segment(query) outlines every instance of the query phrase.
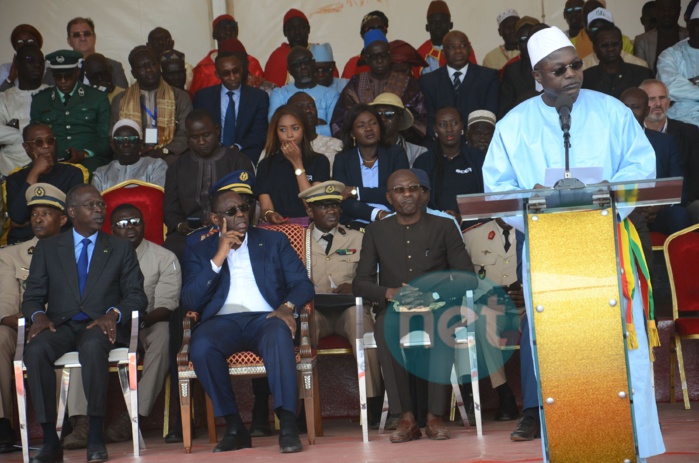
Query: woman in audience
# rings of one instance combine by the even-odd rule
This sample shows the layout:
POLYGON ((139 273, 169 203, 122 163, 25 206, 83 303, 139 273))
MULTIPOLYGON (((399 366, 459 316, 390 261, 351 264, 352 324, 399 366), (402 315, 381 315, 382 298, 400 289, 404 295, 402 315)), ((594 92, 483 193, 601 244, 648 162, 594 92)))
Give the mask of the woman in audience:
POLYGON ((330 168, 328 158, 312 151, 308 137, 309 131, 307 119, 302 111, 295 106, 283 105, 276 110, 270 122, 265 147, 266 157, 258 164, 255 191, 260 204, 261 220, 275 224, 290 222, 308 225, 308 218, 303 200, 298 197, 299 193, 314 185, 330 179, 330 168))
POLYGON ((428 151, 420 155, 415 161, 413 167, 427 172, 431 183, 429 207, 446 212, 460 220, 456 199, 456 195, 479 193, 483 193, 484 189, 481 169, 485 158, 485 153, 466 144, 464 136, 464 125, 459 112, 455 107, 444 107, 437 111, 435 117, 435 141, 428 151))
POLYGON ((356 104, 345 114, 341 135, 344 150, 336 155, 333 167, 333 178, 345 184, 342 207, 343 213, 342 222, 351 227, 361 228, 370 222, 384 218, 391 212, 386 197, 386 186, 389 175, 398 169, 409 169, 407 156, 403 148, 399 145, 388 146, 385 141, 385 129, 375 108, 366 104, 356 104))

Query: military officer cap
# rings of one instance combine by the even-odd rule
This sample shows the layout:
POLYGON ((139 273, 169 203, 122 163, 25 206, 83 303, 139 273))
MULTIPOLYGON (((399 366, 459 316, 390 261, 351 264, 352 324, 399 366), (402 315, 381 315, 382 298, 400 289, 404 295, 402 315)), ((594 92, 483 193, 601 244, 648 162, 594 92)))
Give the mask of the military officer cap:
POLYGON ((342 195, 345 188, 344 184, 338 181, 330 180, 313 186, 298 194, 298 197, 306 200, 307 203, 311 204, 323 201, 324 202, 342 202, 342 195))
POLYGON ((53 71, 62 72, 60 71, 66 72, 70 71, 78 67, 82 58, 82 54, 79 52, 71 50, 59 50, 45 56, 45 58, 49 63, 49 68, 53 71))
POLYGON ((210 188, 209 195, 213 197, 215 193, 225 190, 229 190, 234 191, 239 194, 253 195, 254 174, 245 170, 239 170, 230 173, 223 177, 210 188))
POLYGON ((37 183, 30 186, 25 193, 25 198, 27 202, 27 206, 41 205, 42 206, 50 206, 65 212, 65 203, 66 197, 65 193, 58 188, 48 183, 37 183))

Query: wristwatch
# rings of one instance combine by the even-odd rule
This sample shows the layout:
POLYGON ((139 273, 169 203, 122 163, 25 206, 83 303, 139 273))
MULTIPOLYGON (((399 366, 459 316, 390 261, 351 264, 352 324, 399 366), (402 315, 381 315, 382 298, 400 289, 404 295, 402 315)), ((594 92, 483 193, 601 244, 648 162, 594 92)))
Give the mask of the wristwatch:
POLYGON ((353 197, 356 198, 358 194, 358 192, 357 188, 353 188, 350 192, 353 197))
POLYGON ((301 175, 305 172, 305 169, 302 169, 298 168, 297 170, 296 168, 294 172, 297 177, 301 175))
POLYGON ((290 309, 291 309, 293 317, 298 319, 298 315, 295 310, 296 306, 296 305, 289 301, 287 301, 283 304, 286 306, 290 309))
POLYGON ((164 156, 165 155, 169 154, 169 150, 166 148, 162 148, 162 152, 164 156))

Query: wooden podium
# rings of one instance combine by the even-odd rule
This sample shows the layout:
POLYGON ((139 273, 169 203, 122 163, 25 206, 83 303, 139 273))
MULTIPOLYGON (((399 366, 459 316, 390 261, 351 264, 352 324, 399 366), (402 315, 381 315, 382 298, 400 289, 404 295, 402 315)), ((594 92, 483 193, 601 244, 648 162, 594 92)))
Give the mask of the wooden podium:
POLYGON ((617 463, 638 461, 638 449, 633 420, 633 389, 628 371, 624 309, 625 305, 620 288, 619 246, 616 230, 618 212, 628 208, 677 203, 681 195, 682 178, 605 184, 576 189, 544 189, 457 197, 463 219, 494 217, 520 217, 527 237, 524 258, 528 316, 532 327, 532 341, 541 410, 541 423, 545 462, 556 463, 617 463))

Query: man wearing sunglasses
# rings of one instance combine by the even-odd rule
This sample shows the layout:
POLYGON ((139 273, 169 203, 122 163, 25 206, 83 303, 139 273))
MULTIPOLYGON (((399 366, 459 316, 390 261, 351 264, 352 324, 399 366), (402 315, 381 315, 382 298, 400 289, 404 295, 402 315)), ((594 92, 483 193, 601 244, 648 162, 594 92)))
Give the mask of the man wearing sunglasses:
MULTIPOLYGON (((572 100, 570 135, 570 167, 596 167, 601 174, 597 181, 615 182, 656 178, 655 154, 642 129, 631 112, 619 101, 609 96, 581 88, 583 82, 582 61, 573 45, 560 29, 553 27, 536 32, 529 38, 528 47, 537 88, 543 91, 542 95, 525 101, 514 108, 498 123, 483 166, 485 192, 499 192, 551 187, 545 181, 547 169, 564 167, 565 162, 563 133, 555 106, 557 99, 564 94, 572 100)), ((633 306, 635 328, 638 333, 639 348, 628 350, 629 370, 634 389, 634 416, 637 431, 640 457, 645 458, 665 452, 660 432, 651 376, 648 340, 640 298, 635 299, 633 306)), ((528 321, 532 316, 532 307, 527 303, 527 317, 523 319, 521 349, 523 388, 523 415, 511 437, 512 441, 531 440, 540 436, 539 401, 531 347, 528 321)), ((509 219, 504 220, 519 230, 524 231, 522 218, 509 219)))
POLYGON ((585 2, 584 0, 567 0, 564 6, 563 17, 569 28, 566 32, 567 37, 576 37, 584 27, 583 7, 585 2))
POLYGON ((18 167, 23 167, 30 161, 22 145, 22 130, 30 121, 30 112, 32 96, 47 87, 42 81, 44 73, 44 57, 39 47, 33 44, 29 44, 18 49, 15 59, 15 68, 17 72, 18 85, 10 88, 0 93, 0 174, 7 176, 18 167))
POLYGON ((427 151, 427 148, 408 142, 401 132, 407 131, 412 127, 414 120, 412 113, 407 109, 400 98, 393 93, 387 92, 377 96, 369 105, 376 107, 378 113, 382 120, 385 130, 385 140, 388 145, 399 145, 405 150, 411 167, 418 156, 427 151))
MULTIPOLYGON (((96 52, 95 48, 96 42, 96 35, 94 22, 90 18, 76 17, 69 21, 66 28, 67 32, 67 43, 74 51, 79 52, 84 59, 96 52)), ((128 82, 122 64, 114 59, 107 58, 112 75, 112 80, 115 86, 124 88, 128 88, 128 82)), ((81 81, 86 84, 91 84, 81 69, 81 81)), ((53 82, 46 82, 52 85, 53 82)))
POLYGON ((113 186, 128 180, 136 180, 158 185, 164 188, 167 165, 164 160, 146 156, 141 156, 142 136, 141 125, 130 119, 122 119, 115 124, 112 130, 111 146, 114 152, 115 160, 110 163, 95 170, 91 183, 101 192, 113 186))
MULTIPOLYGON (((20 24, 13 29, 10 39, 12 47, 16 52, 25 45, 33 45, 41 49, 43 42, 43 38, 40 32, 34 27, 28 24, 20 24)), ((17 70, 14 56, 11 62, 0 64, 0 92, 6 91, 9 87, 18 85, 17 78, 17 70)))
POLYGON ((65 210, 65 193, 52 185, 39 182, 26 191, 25 198, 31 210, 31 224, 35 237, 29 241, 0 249, 0 453, 14 452, 14 432, 11 427, 12 413, 12 398, 11 385, 13 376, 12 367, 12 360, 15 351, 18 320, 22 316, 20 305, 34 250, 39 241, 59 234, 67 221, 65 210))
POLYGON ((72 187, 85 181, 85 177, 80 169, 72 165, 58 162, 56 152, 57 140, 51 128, 47 125, 33 122, 26 126, 23 131, 23 147, 31 160, 30 164, 7 177, 6 184, 8 215, 11 221, 11 226, 8 236, 8 244, 29 240, 34 236, 30 224, 31 212, 25 199, 26 192, 33 185, 37 183, 49 183, 65 193, 72 187))
MULTIPOLYGON (((169 360, 169 322, 172 312, 178 308, 181 288, 181 272, 179 263, 173 253, 154 243, 145 239, 145 221, 142 213, 136 206, 127 203, 119 205, 112 210, 110 217, 111 231, 112 235, 128 240, 134 248, 144 280, 144 289, 148 302, 147 309, 140 319, 139 339, 145 350, 142 375, 138 383, 138 413, 141 418, 148 417, 161 390, 170 365, 169 360)), ((71 375, 71 385, 69 389, 68 408, 71 417, 74 421, 83 424, 74 425, 74 431, 64 439, 64 448, 84 448, 87 444, 88 421, 87 416, 87 401, 82 384, 82 376, 78 373, 71 375)), ((125 411, 107 426, 105 435, 111 442, 122 442, 132 439, 132 429, 129 414, 125 411)))
MULTIPOLYGON (((391 413, 401 413, 400 423, 389 439, 395 444, 420 438, 422 434, 418 425, 409 386, 409 375, 401 355, 398 341, 404 333, 398 334, 396 318, 405 314, 395 313, 396 305, 390 303, 395 299, 402 299, 406 291, 412 293, 421 291, 412 285, 417 278, 433 275, 441 282, 437 291, 428 290, 434 300, 441 302, 432 313, 436 319, 444 314, 449 314, 455 305, 461 305, 461 298, 467 290, 477 287, 477 278, 472 274, 473 264, 466 251, 460 231, 450 219, 425 213, 422 198, 423 187, 415 173, 405 169, 394 172, 388 179, 386 198, 397 214, 372 223, 366 229, 353 287, 354 294, 375 305, 377 314, 374 332, 378 347, 378 355, 386 386, 391 413), (446 275, 453 285, 444 283, 446 275), (377 264, 380 268, 377 285, 377 264)), ((442 418, 448 403, 450 387, 450 374, 454 361, 453 338, 441 332, 429 332, 433 344, 429 352, 429 374, 421 377, 428 380, 428 406, 426 436, 435 440, 449 439, 450 434, 442 418)))
POLYGON ((225 452, 251 447, 251 438, 241 419, 232 387, 226 360, 232 353, 251 350, 263 358, 277 416, 280 422, 279 446, 282 454, 302 451, 296 419, 296 407, 298 395, 296 365, 293 342, 296 330, 296 314, 315 294, 303 264, 284 234, 249 226, 251 206, 233 187, 252 193, 252 188, 239 185, 224 185, 211 197, 210 220, 220 231, 209 236, 188 250, 181 302, 184 310, 196 313, 200 321, 192 333, 190 357, 203 388, 212 399, 215 416, 224 416, 227 430, 213 452, 225 452))

